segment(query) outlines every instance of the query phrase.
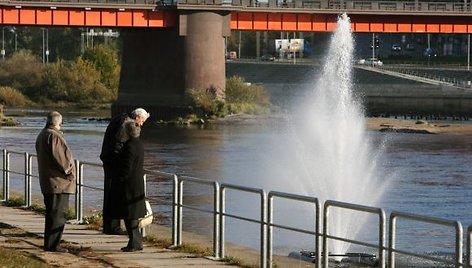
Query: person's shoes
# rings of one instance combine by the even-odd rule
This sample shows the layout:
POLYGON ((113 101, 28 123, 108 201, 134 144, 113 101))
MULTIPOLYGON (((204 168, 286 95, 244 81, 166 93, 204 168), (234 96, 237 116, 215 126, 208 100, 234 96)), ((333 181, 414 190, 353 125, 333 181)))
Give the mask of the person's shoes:
POLYGON ((121 248, 121 251, 126 252, 130 252, 141 251, 143 250, 142 246, 141 248, 136 248, 125 247, 121 248))
POLYGON ((60 247, 58 247, 54 249, 45 249, 45 251, 52 252, 64 253, 68 253, 68 249, 60 247))

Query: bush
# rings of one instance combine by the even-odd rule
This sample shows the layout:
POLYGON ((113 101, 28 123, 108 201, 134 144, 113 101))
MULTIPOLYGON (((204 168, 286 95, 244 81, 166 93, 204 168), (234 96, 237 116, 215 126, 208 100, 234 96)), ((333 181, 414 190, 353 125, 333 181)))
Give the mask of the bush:
POLYGON ((48 65, 46 76, 47 83, 44 89, 44 95, 51 100, 71 102, 82 103, 82 104, 89 103, 95 104, 98 103, 110 102, 114 99, 114 95, 100 82, 100 73, 94 68, 93 64, 79 57, 75 62, 69 62, 60 60, 53 64, 48 65))
POLYGON ((24 106, 30 103, 29 99, 26 97, 19 91, 13 88, 9 87, 0 87, 0 104, 2 104, 8 106, 16 106, 16 107, 20 106, 24 106))
POLYGON ((217 90, 212 88, 204 90, 194 89, 189 90, 189 95, 196 108, 201 110, 207 115, 214 115, 223 116, 229 113, 265 114, 268 113, 271 107, 270 97, 266 91, 262 86, 246 83, 243 78, 234 76, 226 80, 226 97, 225 101, 222 101, 217 98, 217 90))
POLYGON ((92 63, 95 67, 95 69, 99 71, 101 76, 100 80, 113 94, 117 94, 119 84, 120 68, 118 49, 112 46, 103 45, 99 45, 92 48, 87 48, 84 53, 83 59, 92 63))
POLYGON ((15 53, 10 57, 6 58, 5 61, 0 62, 0 86, 7 86, 15 88, 24 94, 28 96, 35 90, 43 86, 44 82, 44 65, 39 58, 33 55, 30 51, 22 50, 15 53))
POLYGON ((225 103, 217 98, 217 91, 213 88, 203 90, 197 89, 190 89, 188 92, 191 99, 196 108, 200 109, 204 113, 207 115, 216 115, 220 113, 225 103))
POLYGON ((226 80, 226 103, 249 103, 261 105, 266 106, 270 105, 270 97, 262 86, 258 85, 253 85, 248 83, 241 77, 234 76, 226 80))

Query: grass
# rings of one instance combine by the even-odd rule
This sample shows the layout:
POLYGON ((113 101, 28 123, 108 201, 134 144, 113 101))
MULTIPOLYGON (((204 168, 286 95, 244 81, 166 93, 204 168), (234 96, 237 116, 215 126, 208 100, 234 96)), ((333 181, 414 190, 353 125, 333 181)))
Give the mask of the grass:
POLYGON ((25 268, 45 268, 49 267, 48 265, 37 257, 32 254, 26 252, 18 251, 0 246, 0 266, 3 268, 16 268, 20 267, 25 268))
POLYGON ((0 126, 15 126, 19 125, 19 122, 14 119, 10 117, 6 117, 3 113, 0 112, 0 126))
MULTIPOLYGON (((8 200, 3 202, 3 205, 10 207, 23 207, 25 204, 25 200, 20 196, 11 196, 8 200)), ((33 204, 29 207, 24 209, 29 210, 30 210, 42 215, 45 215, 46 210, 44 205, 34 204, 33 204)), ((69 209, 67 213, 66 217, 68 220, 75 219, 75 213, 73 210, 69 209)))

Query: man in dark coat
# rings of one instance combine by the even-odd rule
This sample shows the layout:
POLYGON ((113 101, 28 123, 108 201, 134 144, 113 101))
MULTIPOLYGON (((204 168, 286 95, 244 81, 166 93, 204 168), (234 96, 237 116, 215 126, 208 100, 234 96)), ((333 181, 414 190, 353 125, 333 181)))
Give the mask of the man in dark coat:
POLYGON ((112 178, 115 178, 114 174, 116 158, 120 150, 123 145, 121 141, 117 140, 117 135, 125 120, 130 119, 135 121, 138 125, 142 126, 149 117, 150 115, 147 111, 142 108, 137 108, 129 114, 124 114, 113 117, 106 129, 103 141, 100 157, 103 163, 104 175, 104 188, 103 209, 102 213, 103 217, 103 233, 108 234, 121 234, 120 220, 110 218, 112 203, 110 201, 110 191, 112 178))
POLYGON ((67 250, 59 246, 66 221, 66 217, 69 206, 69 194, 76 194, 76 168, 72 154, 60 130, 62 123, 62 115, 55 111, 48 114, 45 128, 40 133, 37 138, 35 146, 37 154, 40 187, 44 198, 44 202, 46 209, 45 219, 44 246, 44 251, 63 252, 67 252, 67 250))
POLYGON ((144 152, 143 145, 139 139, 140 131, 140 126, 132 120, 124 121, 124 137, 119 138, 125 142, 117 158, 117 173, 115 178, 113 178, 111 188, 111 199, 113 203, 111 210, 111 216, 115 219, 124 219, 125 224, 129 239, 128 243, 126 247, 121 248, 122 251, 129 252, 137 251, 143 249, 141 232, 139 232, 138 219, 144 217, 145 211, 144 168, 143 170, 144 152))

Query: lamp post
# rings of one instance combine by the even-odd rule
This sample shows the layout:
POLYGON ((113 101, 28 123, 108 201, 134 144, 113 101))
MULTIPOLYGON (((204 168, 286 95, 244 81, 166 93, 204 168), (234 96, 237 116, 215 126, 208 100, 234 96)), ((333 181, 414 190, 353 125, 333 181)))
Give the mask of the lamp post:
POLYGON ((42 28, 42 56, 43 64, 48 63, 49 50, 48 47, 48 29, 42 28))
POLYGON ((5 27, 2 27, 2 48, 0 52, 1 56, 2 56, 2 60, 4 60, 5 56, 5 46, 4 33, 5 27))
POLYGON ((44 28, 40 29, 42 30, 42 61, 44 65, 45 63, 45 30, 44 28))
POLYGON ((49 63, 49 54, 48 39, 48 29, 46 29, 46 49, 45 53, 46 59, 46 63, 49 63))
POLYGON ((17 51, 17 33, 15 27, 11 26, 13 27, 9 27, 9 31, 14 34, 14 50, 17 51))

